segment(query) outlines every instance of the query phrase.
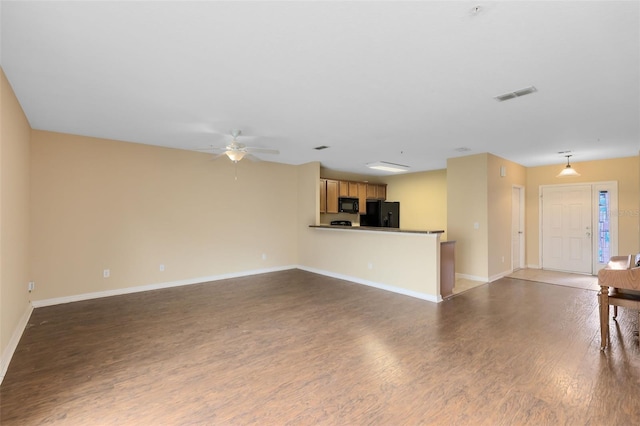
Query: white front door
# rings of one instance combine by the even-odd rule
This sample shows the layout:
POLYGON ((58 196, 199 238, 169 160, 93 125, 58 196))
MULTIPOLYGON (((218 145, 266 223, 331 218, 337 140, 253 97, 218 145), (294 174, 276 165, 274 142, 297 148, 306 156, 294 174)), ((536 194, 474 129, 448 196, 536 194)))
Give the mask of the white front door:
POLYGON ((592 274, 592 218, 591 185, 572 185, 564 186, 543 187, 541 203, 542 207, 542 268, 571 272, 592 274))

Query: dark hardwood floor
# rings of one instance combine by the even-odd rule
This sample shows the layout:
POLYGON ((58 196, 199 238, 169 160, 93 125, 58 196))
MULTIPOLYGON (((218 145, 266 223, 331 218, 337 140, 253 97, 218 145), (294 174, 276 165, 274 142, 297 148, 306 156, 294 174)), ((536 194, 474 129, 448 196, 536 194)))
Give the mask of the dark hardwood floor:
POLYGON ((431 424, 458 425, 627 425, 640 423, 640 356, 635 313, 621 308, 617 324, 611 321, 611 347, 601 352, 596 292, 507 278, 464 292, 440 305, 298 270, 262 275, 35 309, 0 388, 1 425, 52 424, 79 425, 309 425, 408 425, 431 424))

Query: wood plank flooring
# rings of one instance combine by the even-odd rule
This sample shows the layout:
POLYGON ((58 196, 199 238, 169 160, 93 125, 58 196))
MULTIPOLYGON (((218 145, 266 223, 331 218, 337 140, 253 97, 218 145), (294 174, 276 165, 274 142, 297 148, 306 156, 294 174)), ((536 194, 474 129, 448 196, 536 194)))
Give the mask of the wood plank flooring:
POLYGON ((416 425, 427 424, 460 425, 627 425, 640 423, 640 355, 635 312, 620 309, 618 322, 611 321, 611 348, 600 352, 597 302, 595 292, 508 278, 464 292, 438 305, 433 303, 298 270, 294 270, 35 309, 0 388, 0 422, 3 426, 51 424, 72 425, 311 425, 416 425))

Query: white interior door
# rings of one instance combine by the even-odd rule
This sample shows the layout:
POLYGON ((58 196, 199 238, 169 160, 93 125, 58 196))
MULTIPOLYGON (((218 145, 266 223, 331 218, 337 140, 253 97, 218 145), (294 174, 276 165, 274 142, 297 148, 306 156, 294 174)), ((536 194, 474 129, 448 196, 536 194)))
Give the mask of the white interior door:
POLYGON ((572 185, 570 186, 555 186, 542 188, 542 268, 571 272, 592 274, 592 215, 591 185, 572 185))
POLYGON ((523 268, 524 263, 524 188, 514 186, 512 189, 512 268, 513 271, 523 268))

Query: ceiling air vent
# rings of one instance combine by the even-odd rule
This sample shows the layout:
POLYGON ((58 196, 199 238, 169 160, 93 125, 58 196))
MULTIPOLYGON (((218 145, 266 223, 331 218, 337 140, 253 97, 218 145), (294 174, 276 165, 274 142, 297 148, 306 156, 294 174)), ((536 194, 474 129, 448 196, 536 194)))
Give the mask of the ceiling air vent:
POLYGON ((493 98, 500 102, 504 101, 529 94, 536 92, 538 90, 533 86, 529 86, 529 87, 510 92, 496 96, 493 98))

